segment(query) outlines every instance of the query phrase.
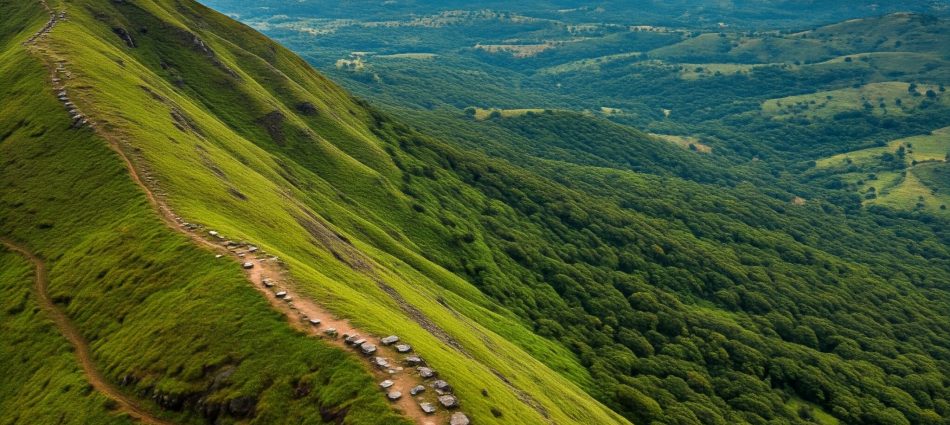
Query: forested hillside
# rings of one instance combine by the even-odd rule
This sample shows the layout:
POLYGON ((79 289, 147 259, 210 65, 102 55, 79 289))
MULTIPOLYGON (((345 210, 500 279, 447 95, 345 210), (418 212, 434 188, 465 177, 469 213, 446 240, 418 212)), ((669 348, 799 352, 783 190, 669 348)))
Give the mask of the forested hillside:
POLYGON ((721 22, 749 27, 763 25, 791 27, 797 25, 835 22, 845 19, 904 11, 946 13, 947 5, 944 1, 911 0, 898 3, 857 0, 832 1, 828 0, 807 1, 793 0, 675 0, 662 2, 645 0, 610 0, 594 1, 572 0, 533 0, 514 2, 493 0, 481 1, 475 6, 470 2, 455 0, 432 1, 426 0, 402 0, 381 2, 369 0, 336 1, 314 0, 295 2, 272 0, 250 4, 241 0, 208 0, 206 3, 218 9, 238 13, 242 19, 263 16, 294 15, 302 12, 324 19, 336 19, 383 20, 441 13, 446 10, 493 10, 523 13, 533 17, 561 20, 582 24, 605 22, 621 24, 660 25, 691 25, 716 28, 721 22))
MULTIPOLYGON (((907 110, 889 125, 879 108, 847 107, 889 74, 873 60, 841 60, 841 68, 861 64, 866 79, 856 87, 850 68, 828 80, 834 115, 797 96, 815 95, 820 63, 767 67, 761 72, 683 76, 689 69, 643 59, 604 69, 586 97, 571 79, 589 79, 561 57, 518 58, 482 48, 456 55, 449 64, 488 63, 512 77, 485 89, 464 83, 487 76, 467 68, 379 69, 332 63, 330 72, 375 101, 355 97, 311 68, 304 60, 253 30, 192 1, 46 0, 0 4, 0 105, 0 302, 3 306, 0 360, 19 366, 0 382, 0 414, 5 423, 270 423, 685 424, 780 423, 943 424, 950 415, 950 234, 940 210, 910 210, 866 203, 840 180, 841 154, 877 146, 857 135, 834 146, 831 129, 848 125, 871 136, 892 139, 895 159, 881 165, 887 151, 860 154, 854 166, 883 167, 896 162, 923 181, 944 181, 946 175, 919 162, 935 162, 940 140, 901 139, 946 122, 937 67, 900 87, 907 110), (643 83, 695 88, 672 109, 655 107, 643 83), (556 94, 545 81, 556 68, 566 73, 556 94), (725 113, 697 91, 729 98, 725 113), (391 86, 387 71, 406 77, 391 86), (762 89, 744 89, 732 76, 762 89), (601 103, 611 95, 628 104, 601 103), (427 86, 415 79, 436 74, 427 86)), ((894 15, 903 44, 939 60, 938 43, 909 43, 915 34, 941 34, 944 21, 894 15)), ((647 40, 653 50, 674 52, 702 37, 630 32, 601 39, 602 55, 631 38, 647 40)), ((411 55, 380 60, 434 60, 411 55)), ((862 46, 865 35, 840 43, 862 46)), ((805 38, 797 31, 777 38, 805 38)))
MULTIPOLYGON (((494 201, 487 212, 460 222, 480 221, 489 249, 506 253, 481 264, 472 253, 447 264, 532 323, 537 332, 570 346, 603 385, 597 395, 636 422, 725 423, 797 418, 829 424, 834 417, 847 423, 940 423, 947 414, 935 394, 903 387, 904 377, 930 376, 933 390, 945 392, 946 367, 900 375, 887 359, 905 358, 911 369, 946 358, 943 330, 947 267, 939 150, 950 150, 939 129, 948 125, 944 102, 946 22, 933 15, 891 14, 820 27, 822 12, 840 4, 812 4, 781 25, 773 9, 758 7, 759 14, 735 28, 738 12, 713 32, 698 25, 627 29, 627 25, 651 23, 642 14, 576 21, 571 14, 545 15, 541 7, 499 6, 493 15, 475 10, 438 14, 452 6, 422 2, 402 7, 431 7, 429 21, 403 16, 398 4, 388 11, 311 13, 307 5, 282 5, 281 14, 210 2, 283 41, 352 90, 390 105, 390 110, 431 136, 492 158, 486 168, 467 166, 472 160, 445 160, 494 201), (849 151, 889 148, 895 157, 907 153, 879 170, 850 159, 849 151), (505 178, 498 157, 526 175, 505 178), (913 357, 907 350, 915 345, 928 360, 913 357), (905 335, 930 335, 913 343, 905 335), (914 174, 900 175, 904 161, 914 174), (348 22, 312 18, 353 18, 348 22)), ((424 181, 440 177, 420 164, 416 172, 424 181)), ((424 190, 410 186, 411 193, 424 198, 424 190)))

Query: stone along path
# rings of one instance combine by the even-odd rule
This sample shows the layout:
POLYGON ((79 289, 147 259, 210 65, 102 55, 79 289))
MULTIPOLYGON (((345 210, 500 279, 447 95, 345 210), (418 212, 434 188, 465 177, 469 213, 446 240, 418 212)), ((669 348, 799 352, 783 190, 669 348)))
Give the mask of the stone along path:
POLYGON ((438 372, 427 366, 425 360, 415 353, 411 345, 394 335, 383 337, 374 336, 360 330, 347 320, 337 318, 331 313, 312 300, 296 295, 293 284, 288 280, 278 258, 268 255, 258 247, 250 243, 231 241, 215 231, 207 231, 201 226, 184 222, 178 217, 180 227, 218 251, 225 249, 227 253, 217 254, 216 258, 231 257, 240 263, 248 278, 269 301, 274 308, 284 313, 292 326, 303 332, 319 337, 336 346, 355 351, 369 363, 369 369, 376 378, 380 388, 403 414, 422 425, 439 424, 467 425, 470 421, 465 414, 459 411, 459 401, 449 383, 438 378, 438 372))
POLYGON ((138 406, 135 401, 127 397, 110 383, 96 368, 93 362, 88 345, 78 330, 65 314, 53 302, 48 292, 48 278, 45 264, 41 259, 26 248, 5 238, 0 238, 0 243, 8 249, 21 255, 31 262, 35 270, 35 292, 40 305, 44 312, 51 318, 58 329, 67 339, 74 348, 78 360, 83 370, 87 380, 94 389, 117 403, 119 410, 144 423, 154 425, 170 425, 170 423, 153 416, 147 411, 138 406))
MULTIPOLYGON (((466 415, 458 410, 459 404, 450 384, 438 378, 438 372, 428 367, 421 357, 414 354, 412 348, 394 336, 379 338, 362 331, 345 320, 336 318, 314 301, 296 296, 278 260, 274 257, 266 257, 262 251, 245 243, 230 243, 213 231, 205 234, 196 231, 202 227, 187 223, 173 212, 164 200, 154 194, 159 183, 146 172, 142 172, 126 152, 129 142, 97 127, 90 117, 82 113, 69 94, 68 83, 74 76, 67 66, 68 62, 53 56, 41 43, 57 24, 68 20, 66 12, 52 10, 44 0, 38 0, 51 16, 46 25, 23 44, 46 63, 51 70, 50 80, 56 96, 69 114, 74 129, 86 126, 108 142, 110 147, 124 163, 132 179, 143 191, 149 203, 168 226, 189 236, 193 241, 215 253, 216 258, 229 257, 241 264, 249 280, 269 301, 273 307, 286 315, 291 325, 301 331, 323 339, 339 347, 353 350, 360 354, 379 383, 379 387, 402 413, 422 425, 450 424, 455 425, 466 425, 470 422, 466 415)), ((130 413, 147 423, 164 423, 148 416, 96 374, 99 383, 95 387, 127 408, 130 413)), ((84 368, 93 367, 86 348, 84 368)))

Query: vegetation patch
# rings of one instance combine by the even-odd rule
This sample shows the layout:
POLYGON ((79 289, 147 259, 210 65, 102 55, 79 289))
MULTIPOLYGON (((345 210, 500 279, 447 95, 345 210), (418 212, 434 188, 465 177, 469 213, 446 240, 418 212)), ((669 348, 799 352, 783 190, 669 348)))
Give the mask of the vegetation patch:
POLYGON ((920 108, 927 108, 934 104, 946 105, 949 101, 942 86, 899 82, 869 83, 857 88, 849 88, 769 100, 762 104, 762 112, 778 119, 802 118, 819 119, 845 118, 851 114, 865 112, 878 116, 905 116, 920 108))
POLYGON ((650 133, 650 135, 666 142, 671 143, 682 148, 701 153, 708 154, 712 153, 712 147, 701 142, 700 138, 692 136, 682 136, 650 133))
POLYGON ((519 117, 531 114, 541 114, 546 112, 548 110, 537 108, 512 109, 484 108, 476 108, 475 107, 466 109, 467 114, 477 120, 481 121, 490 119, 519 117))

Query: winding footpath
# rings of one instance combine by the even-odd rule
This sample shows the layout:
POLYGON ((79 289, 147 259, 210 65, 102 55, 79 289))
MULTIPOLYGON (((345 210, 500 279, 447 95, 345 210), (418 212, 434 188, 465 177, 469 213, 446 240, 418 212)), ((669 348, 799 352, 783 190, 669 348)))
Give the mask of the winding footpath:
POLYGON ((170 425, 170 423, 153 416, 145 410, 139 407, 136 403, 110 384, 98 370, 92 360, 89 347, 79 331, 66 315, 53 302, 48 292, 48 279, 45 263, 36 255, 23 246, 5 238, 0 238, 0 244, 10 250, 23 256, 31 262, 35 270, 35 292, 41 308, 51 317, 57 328, 69 341, 74 348, 78 360, 88 381, 97 391, 116 402, 120 410, 145 424, 158 425, 170 425))
MULTIPOLYGON (((424 377, 405 361, 416 357, 412 352, 400 353, 391 345, 382 344, 381 339, 359 329, 346 320, 338 318, 314 301, 294 294, 294 287, 276 257, 267 257, 261 252, 247 252, 248 244, 229 245, 220 237, 211 237, 176 215, 161 196, 156 195, 159 187, 144 165, 144 159, 131 157, 127 152, 132 150, 128 141, 106 131, 91 120, 67 94, 69 81, 75 77, 68 68, 68 61, 55 57, 42 42, 57 24, 68 20, 66 12, 53 10, 45 0, 37 1, 49 13, 50 19, 42 29, 23 43, 25 48, 45 63, 50 70, 51 87, 73 121, 73 128, 87 127, 104 140, 123 162, 133 182, 141 188, 149 204, 169 228, 188 237, 195 243, 210 251, 217 258, 227 258, 238 263, 252 262, 253 267, 244 269, 246 277, 274 308, 286 316, 290 325, 301 332, 320 338, 340 348, 361 351, 361 347, 351 343, 356 339, 365 339, 367 344, 376 346, 376 353, 361 356, 368 370, 380 384, 387 383, 390 387, 379 386, 388 397, 399 391, 400 397, 389 399, 403 415, 421 425, 449 424, 452 413, 465 417, 454 408, 448 410, 438 403, 438 397, 444 395, 454 396, 450 388, 437 389, 438 377, 424 377), (422 386, 426 389, 420 393, 412 396, 410 390, 422 386), (424 403, 434 409, 426 413, 422 407, 424 403), (284 292, 287 296, 277 297, 277 292, 284 292), (318 319, 319 323, 310 320, 318 319)), ((36 267, 37 292, 45 310, 49 311, 60 330, 73 344, 86 375, 93 387, 118 403, 121 409, 145 424, 169 424, 150 415, 110 384, 94 367, 87 344, 67 316, 52 303, 46 291, 46 269, 42 261, 23 247, 5 239, 0 239, 4 245, 30 259, 36 267)), ((425 366, 424 360, 419 359, 419 365, 425 366)), ((466 417, 461 423, 468 424, 466 417)))
MULTIPOLYGON (((48 292, 48 276, 45 263, 39 257, 24 246, 4 237, 0 237, 0 244, 30 261, 35 269, 35 293, 41 308, 53 321, 59 331, 73 347, 78 361, 90 385, 97 391, 115 402, 119 410, 143 423, 153 425, 171 425, 171 423, 156 417, 137 405, 135 401, 129 398, 111 384, 94 365, 88 344, 74 324, 70 321, 66 314, 54 304, 48 292)), ((45 0, 38 1, 50 15, 50 19, 42 29, 25 41, 22 45, 35 54, 38 50, 35 46, 52 31, 59 22, 66 19, 66 12, 57 12, 50 8, 45 0)), ((52 82, 56 85, 61 81, 55 75, 63 70, 60 65, 53 72, 52 82)))

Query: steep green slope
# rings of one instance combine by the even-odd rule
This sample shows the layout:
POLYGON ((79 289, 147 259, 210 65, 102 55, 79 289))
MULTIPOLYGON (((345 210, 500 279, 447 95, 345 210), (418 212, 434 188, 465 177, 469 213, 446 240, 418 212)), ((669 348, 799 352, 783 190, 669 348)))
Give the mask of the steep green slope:
MULTIPOLYGON (((90 343, 93 358, 106 377, 156 415, 185 424, 217 416, 217 421, 399 423, 422 418, 416 405, 388 407, 374 380, 388 373, 339 348, 339 340, 309 338, 282 302, 265 300, 235 263, 204 248, 212 229, 235 240, 247 240, 281 261, 255 262, 255 270, 278 271, 300 306, 309 300, 371 335, 398 334, 454 387, 463 411, 476 423, 801 423, 829 414, 848 423, 939 423, 950 411, 946 281, 950 281, 950 237, 941 222, 845 211, 799 185, 783 186, 759 160, 727 170, 729 163, 655 142, 640 132, 575 115, 554 114, 453 124, 444 115, 423 134, 359 101, 318 75, 300 59, 255 32, 190 1, 146 0, 131 2, 78 0, 50 6, 68 12, 40 42, 26 49, 18 43, 44 24, 41 6, 4 6, 13 14, 2 67, 2 95, 0 232, 39 254, 50 266, 52 295, 90 343), (75 129, 57 96, 62 88, 90 124, 75 129)), ((417 376, 409 369, 392 376, 417 376)))
MULTIPOLYGON (((49 73, 43 63, 14 40, 3 54, 2 81, 3 112, 0 180, 2 184, 2 235, 21 242, 46 260, 50 275, 49 293, 87 340, 97 369, 129 395, 138 397, 142 406, 178 423, 200 423, 202 416, 230 423, 249 415, 262 422, 278 417, 322 423, 333 421, 340 411, 349 423, 384 421, 400 422, 372 388, 371 378, 356 359, 290 330, 280 315, 272 312, 231 263, 213 262, 213 254, 196 248, 185 238, 169 231, 156 216, 106 142, 87 128, 77 130, 50 86, 49 73), (304 380, 321 383, 305 395, 292 396, 295 387, 304 380)), ((50 319, 29 305, 36 305, 31 279, 20 279, 8 294, 26 305, 9 309, 11 334, 23 340, 10 349, 31 350, 21 344, 52 341, 49 328, 30 335, 24 325, 33 315, 46 324, 50 319)), ((32 423, 89 423, 109 420, 92 407, 76 414, 47 416, 42 411, 57 411, 57 404, 42 404, 34 411, 5 384, 3 403, 32 423)), ((75 381, 55 389, 71 395, 73 385, 80 394, 107 408, 100 395, 89 395, 90 389, 66 358, 60 358, 62 373, 46 368, 48 384, 38 376, 21 388, 21 393, 48 392, 52 382, 75 381)), ((43 25, 46 15, 38 3, 18 12, 4 6, 4 16, 30 17, 29 33, 43 25)), ((82 400, 64 410, 81 408, 82 400)), ((65 397, 55 403, 70 403, 65 397)))
POLYGON ((6 412, 3 422, 16 423, 20 421, 34 423, 81 423, 126 424, 135 422, 126 417, 109 413, 114 407, 107 398, 91 389, 76 361, 67 341, 57 331, 52 321, 46 316, 30 293, 34 276, 29 263, 16 253, 4 251, 0 256, 0 298, 2 302, 2 331, 0 335, 0 359, 9 369, 0 382, 0 411, 6 412))
POLYGON ((68 12, 30 57, 18 45, 9 49, 3 87, 18 94, 4 104, 6 167, 5 232, 52 261, 54 295, 70 300, 68 311, 92 343, 94 354, 112 380, 132 383, 126 389, 138 394, 158 394, 165 410, 183 410, 174 419, 185 421, 201 412, 217 411, 207 404, 223 402, 222 416, 248 416, 267 422, 280 410, 311 421, 396 422, 356 358, 293 333, 241 279, 237 266, 204 253, 162 225, 122 172, 122 164, 105 148, 111 143, 130 157, 158 200, 186 219, 233 237, 254 241, 283 260, 297 291, 371 333, 402 335, 455 389, 465 412, 480 423, 537 422, 623 423, 623 419, 592 400, 577 384, 589 384, 589 375, 566 349, 537 337, 467 283, 423 258, 448 241, 429 222, 419 227, 419 242, 413 243, 395 229, 411 229, 418 218, 411 202, 396 189, 400 173, 372 128, 380 117, 312 71, 304 62, 254 32, 193 3, 84 1, 50 6, 68 12), (62 79, 65 91, 95 128, 72 129, 36 56, 62 79), (175 336, 161 351, 139 339, 145 335, 175 336), (320 384, 304 397, 294 396, 293 384, 306 381, 320 384), (237 365, 226 386, 212 384, 224 373, 237 365), (65 158, 81 158, 74 169, 56 165, 73 163, 65 158), (49 197, 33 195, 42 188, 55 190, 49 197), (29 168, 43 171, 29 180, 24 174, 29 168))
MULTIPOLYGON (((873 40, 847 34, 846 30, 824 40, 807 35, 716 33, 693 38, 677 48, 652 52, 683 60, 760 63, 779 59, 791 62, 693 80, 682 80, 683 65, 648 61, 638 54, 570 75, 540 81, 532 88, 561 103, 566 92, 591 101, 583 107, 615 106, 632 112, 630 122, 650 122, 656 132, 715 135, 716 150, 740 166, 714 173, 716 185, 699 185, 673 178, 704 170, 695 158, 643 147, 635 131, 618 138, 580 118, 546 115, 459 122, 461 111, 414 112, 405 118, 465 150, 452 148, 393 125, 402 143, 391 151, 404 175, 401 191, 414 198, 420 216, 433 215, 452 230, 458 247, 440 245, 435 261, 460 274, 534 326, 534 330, 571 348, 595 377, 594 395, 636 422, 717 423, 808 421, 813 415, 801 406, 815 406, 847 423, 939 423, 947 414, 947 327, 948 235, 942 221, 932 216, 861 210, 858 196, 799 182, 782 172, 785 163, 802 162, 874 143, 873 138, 899 138, 945 124, 948 114, 937 104, 896 121, 865 112, 862 101, 852 113, 783 122, 762 114, 760 105, 768 99, 842 88, 914 74, 940 78, 939 69, 925 70, 940 55, 922 54, 929 62, 900 68, 902 76, 855 56, 850 62, 840 55, 864 52, 873 40), (830 61, 805 67, 794 61, 830 61), (652 172, 662 177, 646 176, 629 170, 652 172), (468 150, 487 152, 484 158, 468 150)), ((423 105, 433 95, 454 102, 482 87, 484 69, 471 70, 475 84, 442 92, 463 71, 450 69, 442 80, 438 60, 422 76, 436 81, 391 89, 392 74, 354 74, 361 93, 388 101, 406 94, 406 105, 423 105)), ((862 23, 871 35, 875 26, 898 22, 900 37, 881 44, 883 52, 915 38, 940 41, 942 32, 897 15, 862 23)), ((497 91, 487 87, 488 105, 510 108, 561 107, 539 103, 537 95, 496 101, 497 91)), ((309 43, 340 42, 338 49, 356 50, 377 40, 339 35, 309 43)), ((428 235, 414 228, 403 233, 425 249, 428 235)), ((399 34, 420 36, 428 30, 402 30, 399 34)), ((309 51, 303 35, 293 44, 309 51)))

